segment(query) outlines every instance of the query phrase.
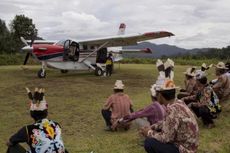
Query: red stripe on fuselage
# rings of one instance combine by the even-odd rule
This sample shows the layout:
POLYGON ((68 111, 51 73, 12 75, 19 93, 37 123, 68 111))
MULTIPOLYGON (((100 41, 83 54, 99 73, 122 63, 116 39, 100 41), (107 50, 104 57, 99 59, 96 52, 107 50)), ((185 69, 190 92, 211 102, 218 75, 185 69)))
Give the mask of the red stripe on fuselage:
POLYGON ((33 53, 37 56, 44 56, 52 54, 56 54, 59 53, 64 52, 63 46, 54 45, 44 44, 34 44, 33 47, 33 53))

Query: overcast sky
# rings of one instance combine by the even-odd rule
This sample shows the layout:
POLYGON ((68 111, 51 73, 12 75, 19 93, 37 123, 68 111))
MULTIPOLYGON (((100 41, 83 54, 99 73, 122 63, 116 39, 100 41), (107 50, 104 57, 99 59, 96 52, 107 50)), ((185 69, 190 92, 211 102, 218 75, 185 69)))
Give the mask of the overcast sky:
POLYGON ((169 38, 165 38, 150 41, 159 44, 163 44, 164 43, 181 47, 186 48, 215 47, 225 47, 230 44, 230 0, 195 0, 191 1, 183 0, 0 0, 0 18, 5 21, 7 26, 16 14, 24 14, 29 17, 32 18, 38 30, 40 36, 46 39, 55 40, 66 38, 82 39, 109 36, 117 34, 119 24, 123 21, 126 25, 126 34, 141 33, 145 32, 165 30, 174 33, 176 36, 169 38))

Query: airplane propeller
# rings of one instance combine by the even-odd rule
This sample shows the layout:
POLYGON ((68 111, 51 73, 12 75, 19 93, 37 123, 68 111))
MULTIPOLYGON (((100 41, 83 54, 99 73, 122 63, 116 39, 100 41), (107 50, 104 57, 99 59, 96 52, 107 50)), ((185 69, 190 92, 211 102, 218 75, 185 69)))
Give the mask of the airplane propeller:
POLYGON ((29 52, 28 52, 25 57, 23 65, 26 65, 30 55, 32 54, 29 52))
POLYGON ((21 49, 28 52, 27 53, 24 60, 23 65, 26 65, 30 56, 32 56, 32 47, 34 40, 33 36, 29 45, 26 40, 25 41, 24 37, 20 37, 21 40, 26 46, 21 49))
POLYGON ((27 42, 24 38, 25 37, 20 37, 21 41, 27 46, 29 46, 27 42))

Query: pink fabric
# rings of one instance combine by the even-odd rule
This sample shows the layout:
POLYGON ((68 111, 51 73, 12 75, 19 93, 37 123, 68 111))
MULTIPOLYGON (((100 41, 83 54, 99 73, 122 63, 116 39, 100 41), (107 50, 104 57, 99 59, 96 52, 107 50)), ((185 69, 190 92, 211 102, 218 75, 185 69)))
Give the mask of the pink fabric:
POLYGON ((112 113, 111 118, 112 120, 115 119, 121 118, 125 116, 130 114, 130 108, 132 104, 132 102, 128 95, 123 93, 115 93, 117 94, 112 94, 107 100, 104 106, 104 109, 111 109, 112 113))

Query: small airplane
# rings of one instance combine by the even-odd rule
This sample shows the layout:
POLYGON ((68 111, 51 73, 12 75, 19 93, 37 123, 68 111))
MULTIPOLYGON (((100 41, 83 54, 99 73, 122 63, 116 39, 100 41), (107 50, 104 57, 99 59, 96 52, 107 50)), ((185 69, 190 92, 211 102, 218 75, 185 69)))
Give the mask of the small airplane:
MULTIPOLYGON (((117 47, 121 46, 134 45, 142 41, 166 37, 174 36, 174 34, 166 31, 150 32, 145 33, 141 34, 127 35, 124 34, 126 26, 124 23, 120 24, 118 35, 109 37, 101 38, 86 40, 72 40, 68 39, 55 42, 53 41, 36 40, 26 41, 22 36, 21 40, 26 46, 21 49, 27 52, 23 65, 26 65, 30 55, 31 56, 41 63, 42 67, 37 74, 39 78, 46 78, 46 70, 45 72, 46 67, 57 68, 55 69, 60 69, 62 73, 66 73, 70 70, 93 70, 96 76, 100 76, 104 74, 105 69, 103 65, 105 65, 109 47, 117 47)), ((144 52, 152 52, 148 49, 143 49, 141 50, 131 50, 135 52, 137 51, 144 52)), ((116 53, 122 54, 122 52, 130 52, 127 50, 121 50, 116 53)), ((122 59, 122 57, 118 55, 118 58, 113 61, 118 61, 122 59)), ((114 54, 115 52, 111 52, 114 54)))

